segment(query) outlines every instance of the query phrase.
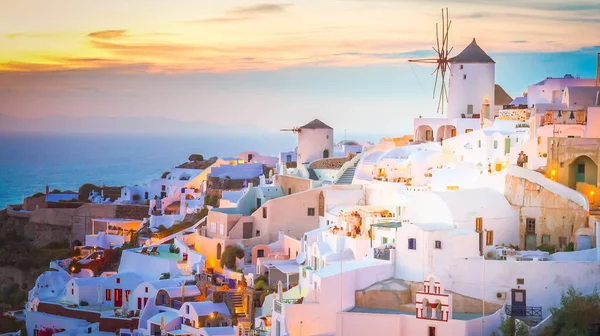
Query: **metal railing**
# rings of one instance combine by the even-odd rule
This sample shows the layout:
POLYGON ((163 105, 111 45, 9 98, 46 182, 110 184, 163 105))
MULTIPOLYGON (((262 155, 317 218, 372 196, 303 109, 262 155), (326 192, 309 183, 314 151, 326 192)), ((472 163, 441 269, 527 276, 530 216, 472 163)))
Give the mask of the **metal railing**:
POLYGON ((375 259, 384 260, 390 260, 390 249, 384 249, 374 248, 374 257, 375 259))
POLYGON ((542 318, 542 307, 520 306, 509 305, 505 305, 505 312, 507 316, 520 317, 535 317, 542 318))
POLYGON ((274 308, 277 313, 282 313, 282 305, 285 304, 294 304, 299 300, 295 299, 284 299, 282 300, 275 300, 275 303, 274 308))

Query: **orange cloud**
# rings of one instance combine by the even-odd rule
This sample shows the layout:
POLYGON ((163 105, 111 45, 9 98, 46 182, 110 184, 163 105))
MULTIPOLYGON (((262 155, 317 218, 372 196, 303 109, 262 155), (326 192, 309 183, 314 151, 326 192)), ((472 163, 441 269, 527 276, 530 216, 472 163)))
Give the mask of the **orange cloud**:
POLYGON ((127 31, 128 30, 104 30, 102 31, 92 32, 88 34, 88 37, 100 39, 114 39, 122 37, 127 31))

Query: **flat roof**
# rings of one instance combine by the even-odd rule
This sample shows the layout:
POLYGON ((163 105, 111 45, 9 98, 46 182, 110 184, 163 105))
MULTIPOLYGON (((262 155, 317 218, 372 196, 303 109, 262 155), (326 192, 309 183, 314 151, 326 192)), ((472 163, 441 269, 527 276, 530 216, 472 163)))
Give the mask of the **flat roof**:
POLYGON ((402 227, 402 223, 400 222, 394 221, 390 221, 388 222, 382 222, 374 224, 371 224, 371 227, 382 228, 398 228, 402 227))
MULTIPOLYGON (((357 313, 382 314, 410 315, 414 316, 415 314, 414 310, 412 311, 405 311, 390 309, 380 308, 355 307, 346 312, 357 313)), ((451 319, 456 320, 471 320, 487 316, 492 314, 470 313, 463 313, 453 312, 451 319)))

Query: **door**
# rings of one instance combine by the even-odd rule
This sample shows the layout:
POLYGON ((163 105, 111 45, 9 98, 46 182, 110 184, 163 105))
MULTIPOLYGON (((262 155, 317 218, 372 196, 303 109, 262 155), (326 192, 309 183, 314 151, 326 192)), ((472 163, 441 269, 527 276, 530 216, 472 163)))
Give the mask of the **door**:
POLYGON ((525 246, 526 250, 536 250, 537 244, 537 236, 534 234, 527 234, 526 237, 525 242, 525 246))
POLYGON ((526 316, 526 291, 522 289, 511 289, 511 306, 512 304, 511 312, 511 316, 526 316))
POLYGON ((585 235, 578 235, 577 238, 577 250, 584 250, 591 249, 591 236, 585 235))
POLYGON ((456 128, 455 128, 451 130, 451 137, 455 137, 456 135, 456 128))
POLYGON ((121 307, 123 302, 122 301, 123 299, 122 294, 122 289, 115 289, 115 293, 114 306, 117 307, 121 307))
POLYGON ((137 309, 141 310, 142 308, 142 298, 138 298, 137 303, 137 307, 138 307, 137 309))
POLYGON ((144 297, 143 306, 144 307, 145 307, 147 303, 148 299, 147 296, 145 299, 144 297))
POLYGON ((509 154, 510 152, 511 141, 510 137, 507 137, 505 140, 505 149, 504 154, 509 154))
POLYGON ((577 170, 575 176, 575 182, 585 182, 585 164, 577 164, 577 170))

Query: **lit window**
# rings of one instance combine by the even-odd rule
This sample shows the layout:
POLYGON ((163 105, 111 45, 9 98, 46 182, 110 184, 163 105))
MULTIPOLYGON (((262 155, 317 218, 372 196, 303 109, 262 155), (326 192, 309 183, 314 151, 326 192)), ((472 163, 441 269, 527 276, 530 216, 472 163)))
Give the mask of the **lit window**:
POLYGON ((408 241, 408 249, 411 250, 416 250, 416 239, 414 238, 409 238, 408 241))
POLYGON ((111 293, 112 293, 110 289, 106 289, 106 301, 110 301, 111 299, 111 293))
POLYGON ((493 231, 487 231, 486 234, 486 245, 489 246, 493 245, 493 231))
POLYGON ((129 296, 131 292, 131 290, 127 290, 126 289, 125 294, 126 301, 129 301, 129 296))
POLYGON ((74 295, 74 289, 72 289, 71 292, 72 295, 74 295))
POLYGON ((482 217, 477 217, 476 220, 476 232, 482 232, 483 228, 482 227, 483 220, 482 217))
POLYGON ((435 243, 435 249, 441 249, 442 247, 442 242, 440 240, 436 240, 435 243))
POLYGON ((467 129, 466 128, 465 133, 469 133, 473 132, 473 129, 467 129))

